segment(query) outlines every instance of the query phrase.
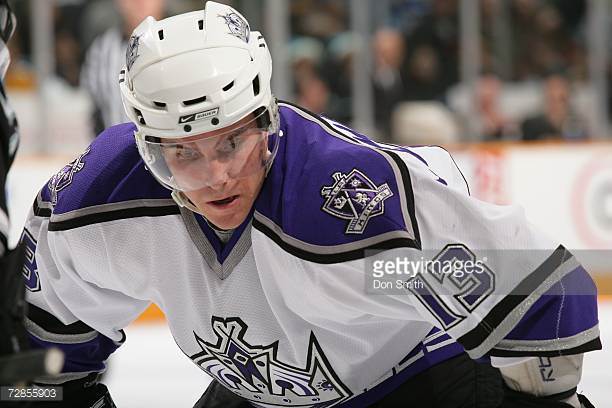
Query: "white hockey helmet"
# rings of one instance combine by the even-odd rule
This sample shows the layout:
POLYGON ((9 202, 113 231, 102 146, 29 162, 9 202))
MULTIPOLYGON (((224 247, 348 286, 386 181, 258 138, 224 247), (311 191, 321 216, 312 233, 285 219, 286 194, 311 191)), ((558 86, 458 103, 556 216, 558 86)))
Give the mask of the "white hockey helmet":
MULTIPOLYGON (((202 174, 201 185, 182 185, 171 172, 164 156, 163 144, 183 147, 202 136, 223 134, 221 129, 230 127, 252 115, 256 128, 264 130, 268 152, 261 160, 261 165, 269 166, 278 148, 278 108, 270 87, 272 64, 270 53, 263 37, 259 32, 252 32, 245 18, 231 7, 208 0, 203 10, 182 14, 157 21, 152 17, 147 17, 134 31, 130 39, 126 55, 126 64, 120 73, 119 82, 124 107, 128 116, 137 125, 136 140, 140 153, 148 167, 160 182, 174 191, 187 191, 209 185, 206 174, 202 174)), ((231 176, 242 177, 244 172, 231 176)))

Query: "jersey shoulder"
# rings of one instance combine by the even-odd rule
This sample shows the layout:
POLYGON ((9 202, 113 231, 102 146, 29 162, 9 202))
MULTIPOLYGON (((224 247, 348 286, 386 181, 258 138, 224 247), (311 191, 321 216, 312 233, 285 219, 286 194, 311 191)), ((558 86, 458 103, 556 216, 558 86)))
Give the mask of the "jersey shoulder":
POLYGON ((161 186, 148 171, 139 155, 133 135, 135 128, 133 124, 121 124, 108 128, 103 132, 78 156, 50 178, 40 192, 39 200, 46 208, 51 207, 54 214, 61 214, 89 207, 126 201, 149 199, 165 199, 170 198, 170 192, 161 186))
POLYGON ((282 103, 280 111, 282 136, 277 156, 256 203, 254 226, 287 250, 311 260, 326 263, 340 261, 362 256, 365 249, 386 249, 403 246, 419 247, 418 227, 414 215, 414 205, 409 171, 404 161, 393 150, 387 150, 347 127, 293 105, 282 103), (323 256, 309 256, 314 253, 323 256))

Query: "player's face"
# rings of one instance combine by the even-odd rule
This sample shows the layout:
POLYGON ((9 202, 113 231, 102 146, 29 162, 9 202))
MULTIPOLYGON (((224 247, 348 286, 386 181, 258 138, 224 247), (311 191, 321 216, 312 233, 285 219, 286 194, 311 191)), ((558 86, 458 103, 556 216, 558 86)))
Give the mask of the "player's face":
POLYGON ((165 160, 175 180, 185 186, 199 186, 184 189, 184 193, 207 219, 218 227, 224 229, 233 229, 240 225, 246 218, 259 192, 265 176, 265 168, 262 164, 269 153, 267 149, 267 134, 256 127, 252 114, 236 124, 224 129, 207 134, 196 141, 170 145, 164 151, 165 160))
POLYGON ((206 219, 222 229, 232 229, 238 227, 247 217, 263 183, 265 172, 263 168, 256 173, 249 176, 238 179, 229 180, 209 187, 194 191, 186 192, 185 195, 193 202, 200 212, 206 219))
POLYGON ((231 180, 198 190, 184 193, 194 204, 206 219, 221 229, 233 229, 237 227, 246 219, 261 188, 265 174, 265 169, 261 168, 258 172, 247 177, 231 180))

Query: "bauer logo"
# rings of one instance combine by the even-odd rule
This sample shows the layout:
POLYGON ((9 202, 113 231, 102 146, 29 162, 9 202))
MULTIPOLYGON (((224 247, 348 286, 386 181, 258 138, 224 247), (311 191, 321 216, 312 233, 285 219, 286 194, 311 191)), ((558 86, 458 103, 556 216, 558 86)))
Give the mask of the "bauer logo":
POLYGON ((182 124, 201 120, 210 118, 216 116, 217 116, 219 110, 220 109, 217 108, 213 109, 197 113, 183 116, 179 118, 179 124, 182 124))

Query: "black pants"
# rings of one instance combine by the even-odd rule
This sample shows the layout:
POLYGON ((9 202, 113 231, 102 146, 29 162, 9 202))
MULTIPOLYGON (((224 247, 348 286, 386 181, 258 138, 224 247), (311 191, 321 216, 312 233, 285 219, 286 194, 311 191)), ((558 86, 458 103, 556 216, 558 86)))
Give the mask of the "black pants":
MULTIPOLYGON (((498 370, 488 365, 480 364, 470 359, 465 353, 439 364, 411 378, 381 400, 370 406, 377 408, 415 407, 422 408, 496 408, 501 406, 503 398, 503 390, 501 374, 498 370)), ((193 408, 246 408, 251 407, 247 401, 235 395, 214 380, 193 408)))

